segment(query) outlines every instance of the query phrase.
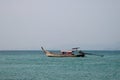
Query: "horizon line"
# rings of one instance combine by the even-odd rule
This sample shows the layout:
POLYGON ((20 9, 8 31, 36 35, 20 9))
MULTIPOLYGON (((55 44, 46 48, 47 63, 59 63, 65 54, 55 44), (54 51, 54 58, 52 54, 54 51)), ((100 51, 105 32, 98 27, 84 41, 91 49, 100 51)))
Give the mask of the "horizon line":
MULTIPOLYGON (((18 49, 14 50, 16 49, 13 49, 9 50, 0 50, 1 51, 43 51, 40 49, 18 49)), ((84 52, 84 50, 93 51, 120 51, 119 49, 83 49, 84 52)), ((47 50, 51 51, 54 49, 47 49, 47 50)), ((58 49, 57 49, 56 49, 53 50, 59 51, 58 49)))

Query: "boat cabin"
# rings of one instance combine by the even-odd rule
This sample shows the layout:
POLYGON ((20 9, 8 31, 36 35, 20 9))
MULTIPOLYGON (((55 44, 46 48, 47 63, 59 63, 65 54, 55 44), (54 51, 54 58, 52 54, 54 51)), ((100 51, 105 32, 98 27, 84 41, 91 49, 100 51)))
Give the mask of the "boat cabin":
POLYGON ((62 54, 67 55, 73 55, 73 51, 61 51, 62 54))

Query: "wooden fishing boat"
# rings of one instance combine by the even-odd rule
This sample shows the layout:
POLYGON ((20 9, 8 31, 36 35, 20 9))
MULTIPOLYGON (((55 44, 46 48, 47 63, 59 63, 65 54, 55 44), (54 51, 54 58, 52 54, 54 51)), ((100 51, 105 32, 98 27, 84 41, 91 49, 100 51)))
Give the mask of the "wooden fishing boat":
POLYGON ((45 56, 52 57, 84 57, 86 55, 80 51, 79 54, 73 54, 73 52, 71 51, 66 52, 54 53, 44 49, 45 48, 41 47, 42 51, 47 55, 45 56))

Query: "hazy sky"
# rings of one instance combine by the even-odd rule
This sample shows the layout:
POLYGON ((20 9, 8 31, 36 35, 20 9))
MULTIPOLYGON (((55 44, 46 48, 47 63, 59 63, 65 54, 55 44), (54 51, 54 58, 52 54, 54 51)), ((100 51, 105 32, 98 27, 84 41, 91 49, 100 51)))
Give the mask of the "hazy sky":
POLYGON ((69 49, 73 47, 79 46, 82 49, 107 49, 111 50, 115 49, 120 50, 120 0, 0 0, 0 50, 6 50, 27 49, 40 49, 40 46, 43 46, 48 49, 69 49))

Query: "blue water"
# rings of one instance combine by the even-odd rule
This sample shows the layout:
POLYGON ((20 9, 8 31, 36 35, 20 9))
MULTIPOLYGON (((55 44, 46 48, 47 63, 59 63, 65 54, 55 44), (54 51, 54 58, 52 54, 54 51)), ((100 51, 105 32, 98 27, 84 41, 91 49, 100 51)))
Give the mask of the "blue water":
POLYGON ((73 58, 74 57, 64 58, 47 57, 40 51, 0 51, 0 80, 120 80, 120 51, 85 51, 88 52, 101 55, 101 54, 105 56, 104 57, 89 55, 85 55, 87 56, 83 58, 79 57, 73 58))

